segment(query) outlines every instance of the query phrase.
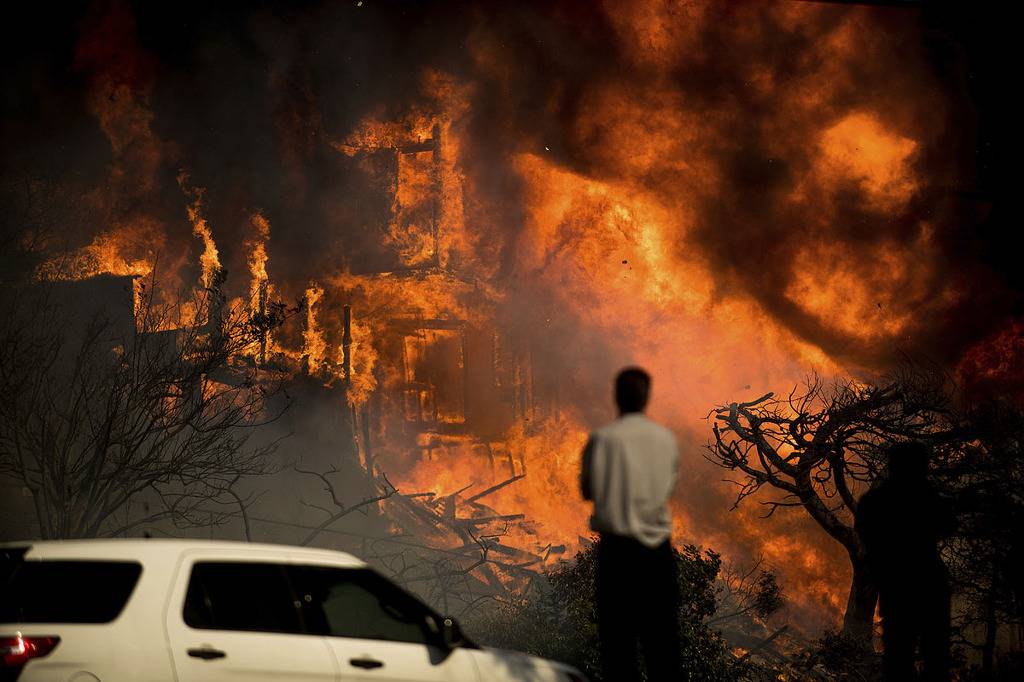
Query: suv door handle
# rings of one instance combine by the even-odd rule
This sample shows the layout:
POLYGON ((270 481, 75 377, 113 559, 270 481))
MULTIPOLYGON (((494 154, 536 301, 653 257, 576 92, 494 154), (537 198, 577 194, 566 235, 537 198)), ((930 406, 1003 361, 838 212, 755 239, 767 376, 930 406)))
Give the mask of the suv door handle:
POLYGON ((204 647, 202 648, 191 648, 187 650, 188 656, 205 660, 212 660, 226 657, 226 652, 210 647, 204 647))
POLYGON ((350 665, 360 668, 369 670, 383 667, 384 663, 378 660, 367 657, 365 658, 354 658, 349 660, 350 665))

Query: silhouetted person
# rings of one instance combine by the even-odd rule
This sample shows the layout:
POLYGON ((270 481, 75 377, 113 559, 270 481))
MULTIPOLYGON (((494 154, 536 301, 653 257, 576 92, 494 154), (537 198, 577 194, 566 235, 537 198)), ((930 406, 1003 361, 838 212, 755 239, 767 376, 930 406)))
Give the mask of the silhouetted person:
POLYGON ((590 527, 601 535, 597 551, 597 602, 604 678, 610 682, 628 682, 641 679, 637 645, 642 649, 649 682, 679 679, 678 642, 678 618, 679 602, 677 570, 670 539, 672 518, 666 504, 675 486, 678 469, 678 449, 673 433, 644 416, 651 385, 650 375, 638 368, 628 368, 619 373, 615 383, 615 398, 621 416, 592 434, 584 451, 581 478, 583 497, 595 503, 590 527))
POLYGON ((950 672, 950 593, 948 572, 939 554, 937 543, 952 532, 954 524, 951 512, 926 479, 929 451, 922 443, 908 442, 894 445, 888 451, 888 477, 861 498, 856 513, 855 526, 865 549, 869 567, 879 591, 883 633, 885 679, 890 682, 915 679, 915 649, 919 644, 923 663, 924 679, 948 681, 950 672))

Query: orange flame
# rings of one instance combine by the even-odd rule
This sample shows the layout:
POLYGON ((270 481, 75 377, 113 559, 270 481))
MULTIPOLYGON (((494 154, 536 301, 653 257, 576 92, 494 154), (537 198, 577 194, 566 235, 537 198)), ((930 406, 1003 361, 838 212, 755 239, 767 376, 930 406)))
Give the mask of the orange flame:
POLYGON ((156 254, 164 240, 163 233, 157 224, 147 219, 138 223, 127 225, 119 225, 108 231, 98 234, 89 244, 74 252, 47 260, 38 267, 36 275, 41 280, 77 280, 101 274, 147 276, 152 270, 156 254))
POLYGON ((303 355, 308 358, 310 372, 315 372, 319 370, 325 359, 327 345, 317 319, 318 315, 317 306, 324 293, 324 289, 313 281, 307 288, 305 292, 306 315, 303 333, 303 355))
POLYGON ((200 256, 200 262, 202 269, 201 283, 204 288, 209 288, 213 286, 217 273, 221 268, 218 250, 207 222, 202 212, 203 208, 203 198, 205 189, 190 187, 188 173, 183 170, 178 175, 177 180, 182 191, 192 200, 187 209, 194 235, 200 238, 203 244, 203 250, 200 256))
POLYGON ((247 259, 251 278, 250 283, 249 302, 250 310, 259 311, 261 297, 265 299, 269 298, 269 293, 266 289, 269 279, 267 271, 268 256, 266 246, 270 236, 270 223, 261 212, 257 211, 250 217, 250 223, 254 231, 254 237, 246 242, 248 253, 247 259))
MULTIPOLYGON (((350 382, 347 393, 347 402, 352 407, 359 407, 365 404, 378 386, 375 370, 380 356, 374 345, 374 332, 370 326, 353 319, 351 330, 352 337, 351 352, 352 364, 350 382)), ((338 347, 338 360, 340 364, 343 349, 338 347)))

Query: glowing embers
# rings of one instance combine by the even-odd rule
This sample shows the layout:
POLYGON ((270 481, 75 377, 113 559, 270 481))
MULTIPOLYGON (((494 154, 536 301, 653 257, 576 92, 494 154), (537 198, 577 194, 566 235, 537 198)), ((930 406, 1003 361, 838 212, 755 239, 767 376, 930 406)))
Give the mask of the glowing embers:
POLYGON ((464 332, 453 323, 446 329, 441 321, 437 321, 437 328, 420 328, 404 335, 402 347, 403 353, 404 379, 403 396, 406 421, 424 426, 464 424, 466 420, 466 405, 465 344, 464 332))

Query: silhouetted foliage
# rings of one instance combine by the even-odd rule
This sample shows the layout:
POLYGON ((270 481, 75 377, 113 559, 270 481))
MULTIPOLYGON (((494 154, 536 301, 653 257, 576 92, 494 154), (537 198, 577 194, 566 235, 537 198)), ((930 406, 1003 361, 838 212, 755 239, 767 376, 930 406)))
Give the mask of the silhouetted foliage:
POLYGON ((873 652, 864 648, 859 638, 839 631, 827 631, 797 657, 790 671, 798 679, 825 679, 840 682, 868 682, 881 679, 881 665, 879 656, 873 652))

